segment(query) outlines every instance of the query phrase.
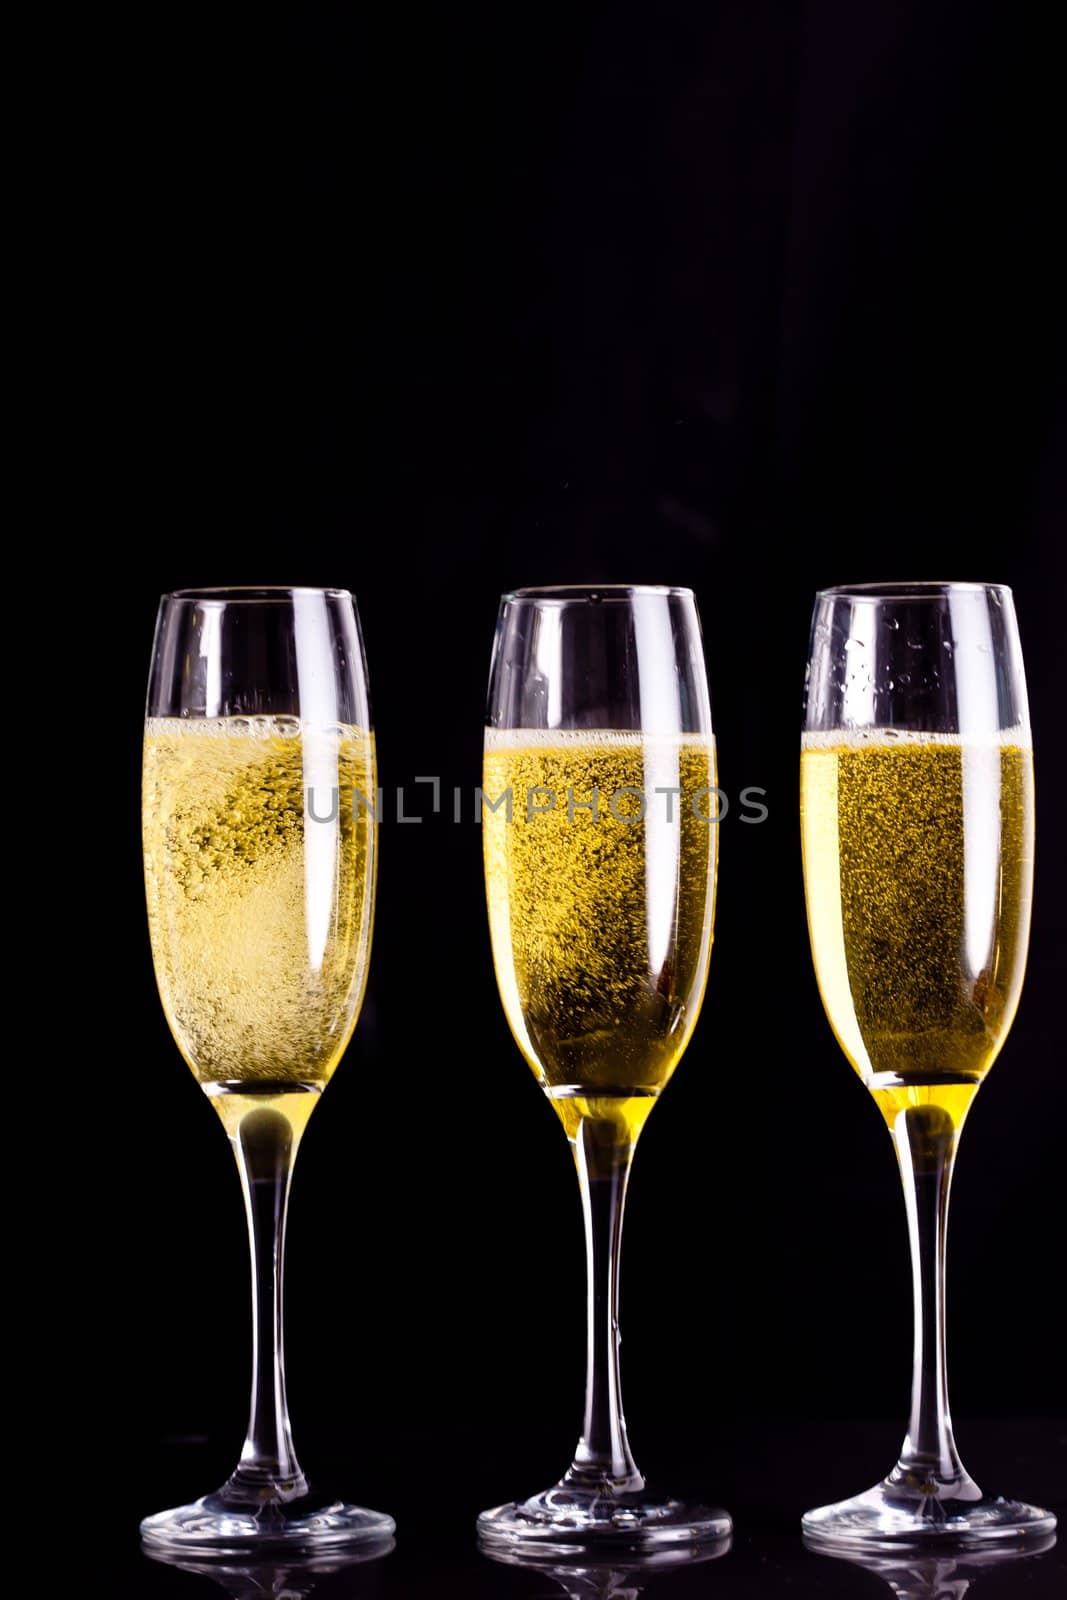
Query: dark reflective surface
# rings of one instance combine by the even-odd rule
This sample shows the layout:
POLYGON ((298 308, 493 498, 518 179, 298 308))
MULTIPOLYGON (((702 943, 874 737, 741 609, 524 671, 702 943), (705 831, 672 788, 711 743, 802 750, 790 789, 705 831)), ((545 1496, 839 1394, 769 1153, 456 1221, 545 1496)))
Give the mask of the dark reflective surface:
POLYGON ((648 1555, 618 1556, 607 1562, 583 1560, 577 1555, 570 1561, 535 1560, 479 1544, 479 1549, 486 1558, 512 1568, 521 1568, 539 1576, 550 1577, 571 1600, 637 1600, 652 1580, 722 1558, 731 1550, 732 1539, 725 1538, 717 1543, 706 1546, 663 1550, 648 1555))
POLYGON ((202 1579, 219 1587, 234 1600, 307 1600, 314 1595, 355 1599, 379 1594, 380 1563, 395 1548, 395 1541, 387 1538, 356 1553, 325 1555, 288 1561, 242 1563, 226 1560, 215 1561, 178 1558, 143 1547, 144 1556, 163 1567, 202 1579))
MULTIPOLYGON (((231 1439, 147 1446, 141 1470, 112 1477, 123 1488, 106 1547, 82 1551, 74 1558, 79 1580, 115 1600, 208 1600, 224 1592, 239 1600, 547 1600, 566 1594, 577 1600, 698 1600, 862 1600, 894 1595, 912 1600, 1062 1600, 1067 1590, 1067 1539, 1027 1554, 999 1550, 968 1552, 956 1558, 836 1557, 804 1548, 799 1519, 808 1504, 842 1495, 874 1477, 899 1443, 895 1422, 735 1422, 704 1430, 642 1426, 642 1450, 657 1474, 668 1475, 685 1493, 729 1502, 735 1514, 735 1537, 726 1552, 715 1547, 686 1562, 504 1563, 479 1551, 474 1518, 493 1497, 521 1492, 550 1470, 559 1446, 553 1419, 514 1427, 509 1412, 495 1428, 471 1425, 446 1430, 363 1426, 353 1438, 322 1426, 307 1439, 308 1468, 324 1489, 389 1505, 398 1520, 394 1550, 351 1562, 328 1557, 316 1564, 166 1564, 146 1558, 139 1546, 138 1519, 152 1505, 175 1503, 225 1459, 231 1439)), ((984 1482, 1047 1503, 1062 1519, 1067 1509, 1067 1425, 1057 1420, 964 1420, 959 1425, 984 1482)))
MULTIPOLYGON (((983 1575, 995 1569, 1004 1575, 1010 1567, 1012 1583, 1020 1582, 1019 1564, 1051 1551, 1057 1543, 1056 1535, 1047 1535, 1026 1544, 1004 1548, 995 1546, 987 1551, 970 1550, 956 1555, 925 1556, 920 1553, 887 1555, 834 1552, 805 1539, 805 1547, 815 1553, 843 1561, 881 1578, 890 1592, 901 1600, 962 1600, 983 1575)), ((1042 1569, 1047 1577, 1050 1570, 1042 1569)))

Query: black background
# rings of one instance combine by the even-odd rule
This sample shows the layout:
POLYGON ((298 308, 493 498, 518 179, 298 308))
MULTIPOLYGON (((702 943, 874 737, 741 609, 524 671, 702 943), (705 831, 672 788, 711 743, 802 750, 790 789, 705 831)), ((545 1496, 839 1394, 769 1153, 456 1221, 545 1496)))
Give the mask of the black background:
MULTIPOLYGON (((135 23, 91 119, 101 158, 83 402, 102 432, 90 481, 107 533, 86 554, 105 575, 109 798, 86 866, 109 923, 94 962, 117 1104, 92 1266, 106 1331, 93 1367, 96 1423, 116 1455, 115 1584, 145 1594, 208 1592, 206 1583, 137 1564, 138 1516, 208 1489, 233 1463, 243 1427, 248 1365, 245 1246, 237 1180, 221 1129, 171 1043, 153 986, 137 838, 140 719, 158 593, 191 584, 312 583, 350 586, 359 597, 386 793, 431 772, 469 792, 478 780, 485 686, 498 594, 519 583, 642 581, 692 585, 702 614, 724 789, 766 788, 767 823, 723 822, 715 949, 702 1022, 638 1152, 628 1217, 624 1294, 626 1401, 637 1458, 657 1481, 683 1480, 738 1512, 739 1549, 678 1593, 879 1593, 798 1551, 798 1511, 865 1486, 890 1466, 906 1415, 911 1291, 901 1197, 885 1128, 825 1024, 808 953, 799 858, 795 764, 812 592, 825 583, 923 576, 1013 584, 1030 684, 1039 791, 1038 873, 1030 968, 1016 1024, 968 1125, 954 1199, 950 1317, 954 1407, 963 1452, 986 1487, 1065 1506, 1062 1275, 1063 986, 1065 981, 1063 452, 1053 430, 1063 285, 1054 232, 1063 175, 1045 9, 980 3, 688 3, 684 5, 293 7, 284 15, 185 6, 135 23)), ((346 1492, 398 1514, 401 1544, 379 1580, 390 1593, 548 1593, 469 1554, 474 1514, 485 1504, 544 1486, 569 1460, 581 1405, 583 1272, 577 1190, 566 1142, 508 1034, 492 977, 477 827, 429 816, 418 826, 383 825, 371 985, 354 1042, 307 1134, 294 1186, 288 1275, 290 1388, 298 1446, 346 1492)), ((990 1594, 1023 1592, 1022 1568, 982 1580, 990 1594)))

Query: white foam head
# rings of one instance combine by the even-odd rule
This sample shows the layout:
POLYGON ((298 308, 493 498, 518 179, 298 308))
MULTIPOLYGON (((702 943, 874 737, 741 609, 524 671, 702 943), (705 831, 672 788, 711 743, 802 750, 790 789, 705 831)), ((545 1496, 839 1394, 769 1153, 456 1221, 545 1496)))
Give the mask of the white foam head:
POLYGON ((710 733, 647 734, 640 730, 580 729, 497 729, 486 727, 485 732, 485 750, 563 749, 577 747, 626 748, 643 749, 656 746, 675 748, 689 746, 706 749, 714 745, 714 736, 710 733))
POLYGON ((890 727, 858 727, 802 732, 802 749, 860 749, 876 747, 887 748, 906 746, 940 746, 973 750, 1011 747, 1027 749, 1031 748, 1031 735, 1029 729, 1018 727, 972 735, 953 732, 914 730, 890 727))

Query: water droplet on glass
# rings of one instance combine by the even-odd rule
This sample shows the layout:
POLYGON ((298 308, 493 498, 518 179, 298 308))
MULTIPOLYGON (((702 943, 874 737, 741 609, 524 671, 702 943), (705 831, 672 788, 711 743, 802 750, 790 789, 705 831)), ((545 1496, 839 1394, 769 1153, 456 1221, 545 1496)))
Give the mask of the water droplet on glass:
POLYGON ((887 685, 887 691, 893 691, 895 687, 895 683, 893 679, 889 679, 887 685))
POLYGON ((899 619, 895 618, 890 618, 888 625, 893 631, 899 630, 899 619))

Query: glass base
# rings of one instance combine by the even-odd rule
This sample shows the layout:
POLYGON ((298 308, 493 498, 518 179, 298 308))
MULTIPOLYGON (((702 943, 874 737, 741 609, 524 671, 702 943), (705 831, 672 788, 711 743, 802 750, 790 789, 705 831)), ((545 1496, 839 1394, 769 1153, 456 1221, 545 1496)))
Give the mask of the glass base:
POLYGON ((614 1495, 559 1484, 523 1502, 512 1502, 481 1513, 477 1521, 478 1537, 490 1553, 505 1550, 525 1556, 591 1554, 612 1555, 617 1551, 649 1552, 678 1546, 711 1544, 730 1537, 733 1522, 724 1510, 655 1496, 646 1491, 614 1495))
POLYGON ((287 1501, 269 1498, 254 1504, 221 1490, 189 1504, 145 1517, 139 1528, 147 1550, 210 1558, 259 1558, 270 1555, 307 1556, 388 1540, 395 1531, 395 1520, 386 1514, 309 1494, 287 1501))
POLYGON ((801 1518, 804 1539, 813 1549, 821 1546, 893 1552, 902 1549, 944 1550, 978 1548, 992 1541, 1028 1541, 1054 1532, 1057 1518, 1046 1510, 1016 1501, 986 1496, 967 1479, 962 1493, 918 1494, 889 1479, 866 1492, 848 1500, 810 1511, 801 1518))

